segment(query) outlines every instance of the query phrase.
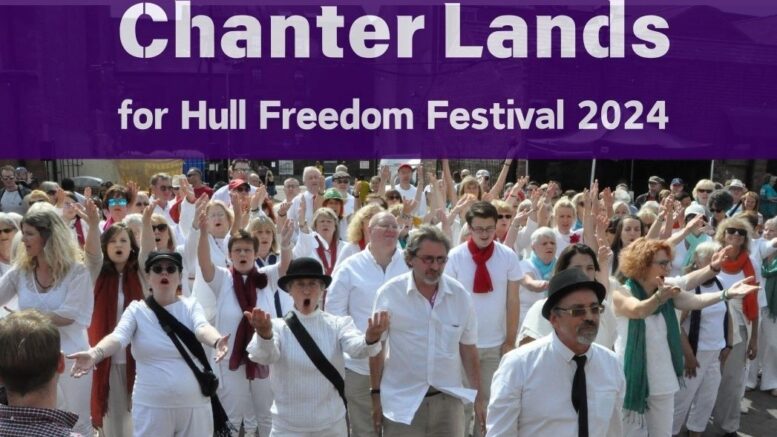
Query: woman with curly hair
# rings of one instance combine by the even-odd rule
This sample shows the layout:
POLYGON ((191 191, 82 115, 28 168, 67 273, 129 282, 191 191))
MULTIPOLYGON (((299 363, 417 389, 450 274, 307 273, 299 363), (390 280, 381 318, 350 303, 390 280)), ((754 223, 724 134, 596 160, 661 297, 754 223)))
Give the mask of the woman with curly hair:
MULTIPOLYGON (((615 291, 613 298, 618 334, 614 350, 623 363, 627 384, 624 406, 624 429, 627 435, 671 436, 674 411, 674 395, 679 389, 679 378, 683 376, 684 361, 679 328, 675 308, 682 310, 698 310, 724 300, 741 299, 758 289, 758 285, 749 285, 756 279, 752 277, 739 281, 723 291, 699 294, 681 291, 680 287, 671 285, 663 280, 671 268, 672 254, 671 246, 665 242, 641 237, 623 249, 620 255, 620 270, 625 287, 615 291)), ((720 260, 716 259, 710 269, 716 270, 720 260)))
MULTIPOLYGON (((91 322, 93 306, 93 297, 89 274, 81 260, 80 251, 68 228, 53 206, 46 201, 31 206, 21 222, 22 237, 13 268, 0 279, 0 307, 18 295, 18 309, 36 309, 48 316, 60 331, 62 351, 67 355, 88 348, 87 328, 91 322)), ((73 412, 80 416, 73 430, 85 436, 92 436, 92 426, 90 422, 90 397, 92 381, 91 377, 78 380, 63 374, 58 380, 58 391, 61 395, 61 409, 73 412)), ((67 360, 67 365, 72 364, 72 360, 67 360)))
POLYGON ((367 230, 369 223, 372 217, 380 212, 385 211, 378 205, 373 204, 371 205, 365 205, 354 214, 348 226, 347 234, 348 238, 348 242, 341 252, 339 262, 343 261, 350 256, 360 252, 366 247, 369 242, 369 233, 367 230))

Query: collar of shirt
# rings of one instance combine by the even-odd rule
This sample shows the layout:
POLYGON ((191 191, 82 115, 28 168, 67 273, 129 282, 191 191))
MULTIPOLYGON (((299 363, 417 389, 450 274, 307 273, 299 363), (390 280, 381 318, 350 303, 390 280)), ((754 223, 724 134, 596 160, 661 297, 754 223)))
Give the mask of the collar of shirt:
MULTIPOLYGON (((572 362, 573 357, 577 355, 562 342, 554 330, 552 334, 553 339, 552 342, 552 350, 563 358, 565 362, 572 362)), ((590 362, 592 356, 592 352, 593 348, 589 346, 587 350, 584 354, 586 357, 586 363, 590 362)))
MULTIPOLYGON (((447 285, 447 281, 444 281, 441 274, 440 280, 438 281, 437 296, 438 300, 443 295, 449 295, 453 293, 447 285)), ((411 271, 408 276, 407 285, 406 291, 408 295, 414 291, 423 296, 419 290, 418 290, 413 272, 411 271)))
POLYGON ((79 416, 73 413, 55 409, 28 407, 19 407, 0 405, 0 421, 6 422, 12 422, 29 425, 36 424, 48 424, 61 426, 71 428, 75 425, 79 416))
POLYGON ((299 319, 312 319, 318 317, 322 314, 322 312, 318 306, 314 311, 309 314, 304 314, 295 308, 297 307, 292 307, 292 311, 296 314, 299 319))
POLYGON ((387 270, 391 264, 395 263, 398 259, 402 262, 404 262, 403 257, 403 251, 399 247, 395 248, 390 261, 386 268, 387 269, 383 269, 380 265, 375 258, 370 249, 370 244, 369 242, 366 248, 361 252, 366 254, 364 256, 370 260, 377 266, 383 270, 387 270))

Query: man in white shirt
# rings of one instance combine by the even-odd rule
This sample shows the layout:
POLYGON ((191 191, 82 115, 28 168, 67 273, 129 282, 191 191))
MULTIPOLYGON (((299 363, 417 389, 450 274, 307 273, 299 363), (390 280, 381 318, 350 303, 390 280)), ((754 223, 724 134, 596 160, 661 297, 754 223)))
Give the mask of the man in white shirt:
MULTIPOLYGON (((498 210, 488 202, 477 202, 467 211, 466 218, 471 234, 468 241, 452 249, 445 270, 446 274, 458 280, 471 294, 478 321, 478 340, 477 344, 481 374, 480 386, 483 392, 484 401, 488 403, 492 377, 498 366, 502 355, 515 348, 520 308, 519 291, 522 275, 517 255, 513 250, 495 241, 498 210)), ((476 437, 481 435, 476 426, 473 433, 476 437)))
MULTIPOLYGON (((418 187, 412 185, 411 180, 413 172, 413 168, 410 164, 407 163, 400 165, 397 171, 399 181, 399 185, 395 188, 401 195, 404 200, 412 200, 416 199, 417 191, 418 187)), ((420 196, 415 215, 422 217, 426 214, 427 204, 425 193, 421 193, 420 196)), ((418 165, 418 180, 423 182, 423 176, 421 175, 423 171, 423 165, 418 165)), ((419 188, 423 191, 423 186, 419 188)))
MULTIPOLYGON (((370 242, 364 250, 346 259, 334 271, 333 280, 325 300, 325 310, 332 314, 342 316, 351 316, 357 328, 364 331, 372 314, 372 310, 377 290, 389 280, 408 271, 402 252, 397 246, 397 242, 399 231, 396 219, 391 213, 381 212, 371 218, 367 231, 370 236, 370 242)), ((345 366, 346 366, 345 389, 353 437, 376 436, 371 421, 372 404, 370 397, 370 372, 368 359, 354 359, 346 355, 345 366)))
POLYGON ((550 281, 548 298, 542 309, 543 316, 553 324, 554 333, 506 354, 493 378, 491 397, 487 417, 487 436, 543 435, 556 436, 622 436, 621 408, 625 392, 625 378, 616 356, 612 351, 593 343, 597 333, 606 291, 603 285, 588 278, 580 269, 572 268, 558 273, 550 281))
MULTIPOLYGON (((231 162, 229 173, 230 180, 239 179, 246 181, 251 170, 250 161, 246 159, 236 159, 231 162)), ((228 206, 231 206, 230 190, 229 185, 224 185, 212 195, 212 200, 218 200, 224 203, 228 206)), ((251 186, 249 195, 253 195, 256 191, 256 187, 251 186)))
POLYGON ((438 435, 464 437, 464 402, 474 402, 478 422, 483 428, 485 419, 485 404, 480 387, 480 373, 477 349, 477 321, 470 293, 457 281, 443 274, 450 243, 440 229, 430 226, 423 226, 411 235, 405 250, 405 260, 412 270, 393 279, 378 290, 374 308, 389 312, 392 324, 383 337, 384 347, 378 355, 370 359, 371 391, 373 406, 373 419, 376 430, 382 429, 386 437, 438 435), (462 367, 472 388, 466 388, 462 379, 462 367))
POLYGON ((323 177, 320 171, 315 166, 308 166, 303 171, 303 183, 306 187, 306 191, 297 195, 292 201, 292 205, 288 212, 289 219, 304 221, 308 223, 312 223, 312 218, 316 208, 314 201, 314 197, 320 195, 322 191, 323 181, 323 177), (305 208, 305 218, 299 218, 299 206, 302 201, 306 201, 305 208))
POLYGON ((0 171, 0 176, 2 179, 2 187, 0 190, 0 211, 5 212, 14 212, 24 216, 27 209, 23 201, 24 197, 30 193, 30 189, 25 187, 21 184, 16 182, 14 170, 13 166, 4 166, 0 171))

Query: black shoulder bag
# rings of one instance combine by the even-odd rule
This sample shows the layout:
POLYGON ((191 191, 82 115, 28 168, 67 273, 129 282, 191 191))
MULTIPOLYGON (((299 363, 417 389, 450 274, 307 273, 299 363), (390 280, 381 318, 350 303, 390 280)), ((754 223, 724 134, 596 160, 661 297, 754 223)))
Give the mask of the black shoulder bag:
POLYGON ((337 390, 347 410, 347 403, 344 390, 345 386, 344 379, 336 369, 320 350, 313 339, 299 320, 294 312, 290 311, 284 318, 284 320, 307 355, 316 367, 333 385, 337 390))
POLYGON ((202 345, 196 338, 195 334, 155 301, 153 296, 148 296, 145 301, 155 314, 160 324, 198 380, 202 394, 211 400, 214 428, 214 436, 221 437, 227 437, 232 435, 232 427, 228 420, 228 417, 220 402, 216 393, 219 383, 218 379, 213 372, 202 345), (181 343, 182 340, 187 349, 199 360, 203 367, 203 371, 199 369, 181 343))

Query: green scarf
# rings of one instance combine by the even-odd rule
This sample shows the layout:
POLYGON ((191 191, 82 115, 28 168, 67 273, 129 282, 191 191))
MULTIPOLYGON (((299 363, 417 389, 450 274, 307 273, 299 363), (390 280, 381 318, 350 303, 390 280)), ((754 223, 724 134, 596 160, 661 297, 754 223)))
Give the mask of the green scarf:
MULTIPOLYGON (((647 372, 646 333, 646 325, 644 319, 630 319, 628 327, 628 338, 626 343, 624 368, 627 386, 624 401, 624 409, 640 416, 644 415, 647 405, 647 398, 649 394, 649 386, 647 372)), ((663 314, 667 329, 667 339, 676 376, 680 379, 684 368, 684 359, 680 339, 680 330, 672 299, 670 299, 655 310, 654 315, 659 313, 663 314)), ((633 296, 639 300, 644 300, 648 298, 647 294, 638 282, 632 279, 628 279, 625 284, 630 289, 633 296)))
POLYGON ((701 233, 698 237, 692 234, 694 233, 689 233, 684 241, 689 244, 687 250, 683 263, 683 267, 686 267, 691 264, 697 246, 706 241, 710 239, 705 233, 701 233))
POLYGON ((762 264, 761 274, 765 280, 765 288, 764 288, 767 300, 767 304, 770 318, 773 322, 777 320, 777 257, 775 257, 771 260, 762 264))

